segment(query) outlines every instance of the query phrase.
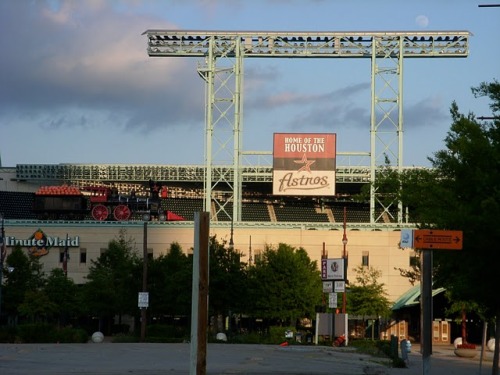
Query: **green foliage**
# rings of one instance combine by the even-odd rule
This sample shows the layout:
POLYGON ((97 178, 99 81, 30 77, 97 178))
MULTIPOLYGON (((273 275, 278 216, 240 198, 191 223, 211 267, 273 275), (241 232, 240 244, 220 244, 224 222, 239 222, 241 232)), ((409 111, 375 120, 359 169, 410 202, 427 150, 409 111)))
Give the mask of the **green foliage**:
POLYGON ((434 251, 435 279, 436 285, 444 286, 452 295, 454 300, 467 301, 474 301, 486 308, 487 314, 491 317, 500 314, 500 300, 491 290, 491 286, 498 283, 497 270, 500 259, 500 252, 495 251, 500 239, 500 151, 500 83, 495 80, 491 83, 482 83, 471 91, 477 97, 489 97, 494 120, 490 122, 479 122, 473 113, 462 114, 459 110, 457 103, 453 102, 450 109, 452 124, 445 139, 445 149, 435 152, 430 159, 433 169, 407 169, 400 175, 392 173, 387 169, 380 174, 377 188, 401 186, 397 196, 410 211, 410 221, 417 223, 421 227, 456 230, 463 230, 463 251, 434 251))
POLYGON ((215 236, 210 238, 209 244, 210 258, 209 265, 210 269, 209 292, 209 307, 211 312, 215 315, 219 315, 226 316, 229 312, 234 313, 244 313, 247 300, 246 293, 247 290, 246 285, 247 276, 246 269, 246 264, 241 261, 242 253, 228 246, 226 241, 219 242, 215 236))
POLYGON ((185 327, 178 326, 172 325, 165 325, 155 324, 153 325, 148 325, 146 330, 149 342, 182 342, 190 337, 190 331, 185 327))
POLYGON ((371 267, 370 268, 360 266, 355 269, 356 274, 355 279, 356 281, 350 286, 347 301, 347 310, 350 314, 364 316, 388 316, 390 313, 390 302, 387 297, 387 292, 385 291, 384 284, 378 282, 382 272, 371 267))
POLYGON ((154 259, 149 260, 148 267, 148 289, 150 297, 150 304, 148 311, 151 316, 155 316, 168 315, 172 316, 181 315, 189 315, 191 311, 192 269, 192 259, 182 252, 182 249, 179 244, 174 242, 170 246, 169 252, 154 259))
POLYGON ((303 248, 298 249, 282 243, 276 249, 268 246, 255 263, 249 270, 249 287, 250 293, 248 308, 254 313, 264 318, 279 319, 285 323, 290 322, 294 324, 297 318, 314 316, 314 307, 320 304, 322 299, 322 287, 320 275, 316 262, 312 262, 303 248))
POLYGON ((55 341, 61 343, 84 343, 88 342, 89 337, 86 331, 82 329, 78 329, 70 327, 66 327, 55 330, 55 341))
POLYGON ((14 343, 16 340, 17 328, 14 326, 0 326, 0 343, 14 343))
POLYGON ((54 307, 56 312, 54 315, 60 325, 64 325, 69 318, 82 312, 82 308, 80 288, 70 279, 65 275, 63 270, 59 268, 51 270, 51 271, 46 281, 44 292, 50 302, 54 307))
POLYGON ((125 238, 126 232, 121 230, 118 238, 109 242, 108 248, 96 261, 92 261, 87 277, 88 281, 84 287, 84 299, 89 312, 101 317, 128 314, 134 315, 137 310, 137 294, 141 288, 140 284, 142 264, 133 245, 133 240, 125 238))
POLYGON ((292 331, 295 336, 296 331, 295 327, 294 327, 273 326, 269 327, 269 331, 267 339, 267 343, 272 344, 278 344, 282 343, 287 340, 285 337, 286 331, 292 331))
POLYGON ((228 341, 231 343, 238 344, 264 344, 267 336, 263 336, 261 333, 257 332, 247 332, 249 333, 244 333, 240 334, 232 335, 228 337, 228 341))
POLYGON ((397 368, 407 368, 405 363, 400 357, 399 359, 397 348, 394 354, 391 346, 391 342, 382 340, 350 340, 349 345, 355 348, 357 352, 370 355, 376 357, 387 358, 391 360, 392 367, 397 368))
POLYGON ((43 290, 34 290, 25 292, 25 297, 22 303, 18 306, 18 310, 21 315, 28 317, 29 321, 33 323, 36 321, 46 321, 57 313, 57 305, 51 301, 43 290))
POLYGON ((23 324, 16 327, 18 340, 24 343, 86 343, 88 340, 88 334, 83 330, 70 327, 65 327, 60 329, 51 324, 43 323, 37 323, 33 324, 23 324))
POLYGON ((8 272, 4 273, 5 282, 2 288, 3 299, 2 307, 2 311, 12 316, 18 316, 18 307, 24 302, 27 291, 39 291, 44 285, 44 276, 41 265, 38 258, 31 255, 27 255, 20 246, 15 246, 11 254, 7 256, 5 263, 14 268, 14 272, 8 272))

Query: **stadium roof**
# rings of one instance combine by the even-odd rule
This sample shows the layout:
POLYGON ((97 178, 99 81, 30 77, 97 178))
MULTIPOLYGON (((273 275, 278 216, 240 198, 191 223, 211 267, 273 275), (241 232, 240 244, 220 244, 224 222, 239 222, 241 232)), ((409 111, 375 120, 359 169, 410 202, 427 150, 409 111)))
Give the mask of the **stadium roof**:
MULTIPOLYGON (((420 288, 420 284, 411 288, 398 299, 397 299, 392 307, 393 311, 418 305, 420 304, 420 297, 421 293, 420 288)), ((432 293, 432 297, 433 297, 445 291, 445 288, 436 288, 438 289, 433 289, 432 293)))

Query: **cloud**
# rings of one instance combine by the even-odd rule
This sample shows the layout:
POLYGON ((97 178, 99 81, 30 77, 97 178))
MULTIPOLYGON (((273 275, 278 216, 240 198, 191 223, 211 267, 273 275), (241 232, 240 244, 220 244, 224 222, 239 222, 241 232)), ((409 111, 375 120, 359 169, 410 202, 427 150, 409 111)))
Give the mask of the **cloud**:
POLYGON ((173 29, 177 27, 153 16, 121 12, 111 1, 68 1, 55 2, 38 2, 15 1, 3 2, 0 6, 0 22, 2 29, 0 40, 3 51, 0 61, 0 120, 8 114, 11 121, 36 118, 39 125, 51 129, 76 126, 88 126, 93 122, 103 122, 108 126, 150 131, 160 126, 182 125, 203 121, 203 85, 196 72, 194 63, 188 65, 184 59, 153 59, 148 57, 146 51, 146 38, 142 33, 154 24, 173 29), (192 91, 200 92, 199 96, 193 96, 192 91), (201 109, 193 112, 193 107, 201 109))
POLYGON ((412 105, 410 105, 404 108, 404 121, 406 130, 419 129, 426 127, 433 127, 441 125, 445 123, 448 127, 451 120, 447 109, 443 104, 442 98, 438 97, 428 97, 412 105))
POLYGON ((261 92, 256 96, 246 98, 246 106, 256 112, 285 111, 291 118, 289 125, 294 128, 301 128, 305 124, 309 124, 314 127, 329 127, 333 124, 337 124, 343 126, 366 127, 369 122, 369 103, 370 83, 357 83, 339 89, 324 93, 316 94, 301 92, 283 91, 270 94, 261 92), (364 95, 368 98, 366 103, 361 99, 364 95))

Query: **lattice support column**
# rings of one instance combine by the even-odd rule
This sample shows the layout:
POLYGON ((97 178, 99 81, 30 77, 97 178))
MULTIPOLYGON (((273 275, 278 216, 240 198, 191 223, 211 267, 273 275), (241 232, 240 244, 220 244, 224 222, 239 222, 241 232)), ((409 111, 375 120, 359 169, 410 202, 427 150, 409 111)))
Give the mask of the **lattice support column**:
POLYGON ((242 113, 241 108, 242 75, 243 63, 240 39, 225 38, 211 36, 209 52, 204 65, 197 70, 206 83, 206 115, 205 138, 205 155, 206 177, 204 182, 205 194, 204 209, 209 210, 213 199, 215 209, 214 216, 220 215, 234 221, 239 221, 241 214, 241 180, 240 176, 241 122, 242 113), (223 198, 213 194, 217 190, 228 192, 223 198), (231 203, 233 209, 229 209, 231 203))
POLYGON ((388 200, 379 193, 374 185, 379 169, 388 163, 401 172, 403 165, 403 80, 403 37, 397 36, 375 37, 372 46, 372 80, 371 85, 372 89, 371 100, 371 128, 370 132, 371 144, 370 170, 371 174, 370 213, 371 223, 378 223, 383 222, 384 216, 386 215, 401 224, 403 215, 401 202, 388 200))

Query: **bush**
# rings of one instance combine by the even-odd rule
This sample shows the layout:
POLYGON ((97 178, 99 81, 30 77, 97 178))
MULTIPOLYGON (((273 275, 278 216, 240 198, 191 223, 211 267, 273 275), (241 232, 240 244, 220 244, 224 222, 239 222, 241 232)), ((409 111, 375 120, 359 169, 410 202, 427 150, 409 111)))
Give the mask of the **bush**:
POLYGON ((69 327, 57 328, 56 326, 44 323, 36 323, 34 324, 24 324, 17 326, 17 335, 22 343, 86 343, 88 340, 88 336, 85 330, 69 327))
POLYGON ((112 342, 115 343, 134 343, 139 342, 139 337, 135 335, 129 334, 119 334, 114 336, 113 335, 112 342))
POLYGON ((392 367, 397 368, 407 368, 405 363, 397 354, 397 350, 395 356, 391 347, 391 342, 384 340, 350 340, 350 346, 355 347, 359 352, 373 356, 384 357, 391 359, 392 363, 392 367))
POLYGON ((4 327, 0 327, 0 343, 14 343, 16 340, 17 331, 16 327, 11 326, 8 326, 4 327))
POLYGON ((149 342, 168 342, 175 343, 182 342, 188 338, 189 338, 190 334, 186 327, 182 327, 171 325, 167 325, 156 324, 147 326, 146 331, 146 340, 149 342))
POLYGON ((296 330, 292 327, 271 326, 269 329, 268 342, 270 344, 279 344, 285 341, 286 340, 285 335, 286 331, 291 331, 295 334, 296 330))
POLYGON ((18 335, 22 343, 49 343, 58 342, 55 338, 55 327, 49 324, 41 323, 35 323, 33 324, 23 324, 18 326, 18 335))
POLYGON ((228 342, 238 344, 262 344, 264 340, 263 336, 257 332, 248 332, 250 333, 245 333, 234 335, 230 335, 228 338, 228 342))
POLYGON ((89 338, 87 333, 84 329, 80 329, 69 327, 63 327, 65 328, 56 329, 55 334, 55 338, 56 342, 63 343, 87 343, 89 338))

